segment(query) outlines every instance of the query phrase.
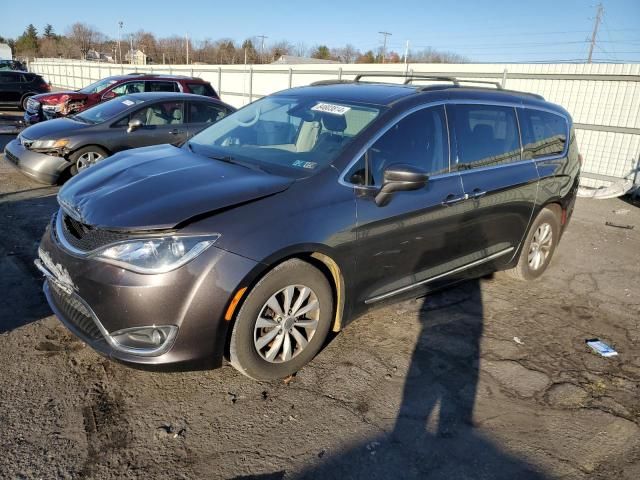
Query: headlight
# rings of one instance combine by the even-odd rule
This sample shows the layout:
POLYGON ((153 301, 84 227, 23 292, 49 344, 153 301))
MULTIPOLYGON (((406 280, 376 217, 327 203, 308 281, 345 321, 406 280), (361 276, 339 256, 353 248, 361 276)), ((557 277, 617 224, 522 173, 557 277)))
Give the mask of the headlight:
POLYGON ((217 235, 185 237, 187 236, 180 236, 150 238, 127 241, 111 245, 93 254, 95 259, 116 265, 142 274, 156 274, 169 272, 185 264, 203 252, 221 236, 217 235))
POLYGON ((59 103, 61 104, 51 105, 43 105, 43 111, 48 112, 60 112, 65 109, 66 103, 59 103))
POLYGON ((31 143, 30 148, 33 149, 44 149, 42 150, 51 149, 57 149, 61 148, 65 146, 69 143, 69 139, 58 139, 56 140, 36 140, 31 143))

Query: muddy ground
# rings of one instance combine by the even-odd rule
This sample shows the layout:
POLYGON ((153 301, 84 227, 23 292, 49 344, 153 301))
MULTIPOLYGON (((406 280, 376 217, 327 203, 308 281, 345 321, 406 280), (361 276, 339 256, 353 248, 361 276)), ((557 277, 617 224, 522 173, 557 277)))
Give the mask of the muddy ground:
POLYGON ((104 359, 68 333, 50 312, 41 293, 41 280, 32 265, 40 235, 55 206, 55 189, 43 187, 25 179, 0 157, 0 479, 119 478, 172 479, 416 478, 474 479, 611 478, 633 480, 640 478, 640 208, 620 200, 579 200, 573 220, 547 273, 538 282, 520 283, 500 275, 476 281, 425 298, 404 302, 367 314, 334 338, 315 360, 289 382, 255 383, 228 367, 212 371, 161 374, 135 370, 104 359), (606 359, 588 351, 584 341, 597 336, 617 348, 620 356, 606 359), (606 221, 634 226, 634 230, 605 226, 606 221))

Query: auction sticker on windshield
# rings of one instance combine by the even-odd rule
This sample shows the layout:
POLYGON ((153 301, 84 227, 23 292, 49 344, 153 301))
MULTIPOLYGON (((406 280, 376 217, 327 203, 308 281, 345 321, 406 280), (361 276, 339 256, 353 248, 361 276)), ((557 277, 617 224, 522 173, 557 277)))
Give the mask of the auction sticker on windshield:
POLYGON ((318 163, 314 162, 310 162, 299 160, 297 160, 292 163, 292 166, 297 167, 299 167, 307 169, 315 169, 318 163))
POLYGON ((345 115, 351 108, 346 106, 326 103, 318 103, 310 110, 337 115, 345 115))
POLYGON ((133 105, 135 102, 132 101, 127 99, 128 100, 124 100, 123 99, 122 104, 129 106, 133 105))

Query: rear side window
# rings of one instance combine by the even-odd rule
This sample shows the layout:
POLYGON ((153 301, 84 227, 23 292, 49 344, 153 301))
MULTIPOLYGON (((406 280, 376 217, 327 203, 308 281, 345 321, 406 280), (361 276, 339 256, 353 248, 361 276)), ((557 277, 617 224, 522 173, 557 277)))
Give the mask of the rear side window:
POLYGON ((209 84, 205 83, 187 83, 187 86, 190 92, 194 94, 206 96, 217 97, 213 89, 209 84))
POLYGON ((520 160, 520 144, 515 109, 511 107, 488 105, 455 105, 455 122, 458 151, 458 169, 477 168, 507 163, 520 160))
POLYGON ((22 80, 22 74, 15 73, 13 72, 0 72, 0 83, 14 83, 21 82, 22 80))
POLYGON ((176 82, 164 81, 148 81, 148 90, 146 91, 153 92, 180 92, 179 88, 176 82))
POLYGON ((564 117, 548 112, 530 109, 519 109, 519 116, 522 132, 523 154, 523 159, 533 159, 553 155, 561 155, 564 151, 565 145, 567 138, 567 123, 564 117))
POLYGON ((190 116, 190 123, 214 123, 226 116, 230 112, 224 107, 213 103, 197 102, 190 102, 189 106, 190 116))

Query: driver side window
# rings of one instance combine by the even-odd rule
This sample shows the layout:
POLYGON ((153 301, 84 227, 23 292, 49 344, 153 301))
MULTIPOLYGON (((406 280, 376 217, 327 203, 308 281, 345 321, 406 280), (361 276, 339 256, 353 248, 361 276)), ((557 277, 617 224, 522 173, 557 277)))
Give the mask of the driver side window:
POLYGON ((380 187, 382 185, 384 170, 392 164, 407 164, 415 166, 432 175, 438 175, 449 171, 449 142, 444 105, 422 109, 407 116, 395 124, 376 141, 350 171, 346 176, 346 180, 355 184, 380 187))

